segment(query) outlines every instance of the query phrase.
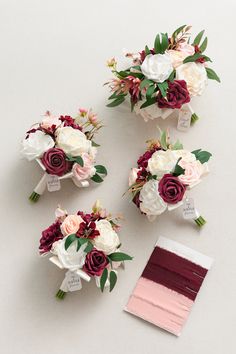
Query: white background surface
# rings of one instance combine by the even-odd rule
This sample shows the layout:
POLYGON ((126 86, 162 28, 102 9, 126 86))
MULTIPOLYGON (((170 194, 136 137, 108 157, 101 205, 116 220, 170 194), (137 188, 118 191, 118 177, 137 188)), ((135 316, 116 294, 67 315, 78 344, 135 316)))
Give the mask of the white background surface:
POLYGON ((235 353, 235 301, 236 297, 235 268, 236 264, 235 205, 235 68, 235 2, 228 0, 219 3, 204 0, 179 2, 147 1, 68 1, 0 0, 0 39, 1 155, 1 298, 0 302, 1 318, 0 342, 2 354, 74 353, 133 354, 201 354, 231 354, 235 353), (191 223, 181 221, 181 210, 163 215, 156 223, 149 223, 128 200, 121 197, 127 186, 127 176, 130 168, 144 149, 146 138, 157 136, 156 123, 145 124, 141 118, 129 113, 128 107, 124 106, 112 110, 105 107, 108 90, 101 85, 112 76, 105 65, 106 60, 113 56, 121 59, 123 47, 131 51, 142 49, 145 44, 151 45, 158 31, 171 32, 184 23, 192 24, 194 34, 205 28, 210 41, 206 54, 214 59, 213 67, 222 79, 221 85, 211 81, 204 95, 195 101, 194 106, 201 119, 188 134, 176 131, 176 121, 170 120, 161 123, 162 127, 169 125, 174 139, 179 137, 189 150, 201 147, 212 152, 211 173, 204 181, 192 191, 197 205, 209 222, 200 233, 191 223), (101 294, 94 283, 83 283, 82 291, 69 294, 63 303, 55 300, 54 295, 63 278, 63 272, 47 260, 38 256, 37 249, 41 231, 53 221, 55 208, 59 202, 71 212, 80 209, 89 210, 96 198, 100 198, 107 209, 113 212, 122 211, 126 218, 121 235, 123 249, 135 257, 133 263, 127 263, 126 271, 120 271, 118 284, 112 293, 101 294), (106 126, 96 140, 102 144, 97 160, 108 167, 109 175, 103 184, 86 190, 79 190, 69 181, 63 182, 63 190, 51 194, 46 193, 36 205, 31 205, 26 199, 41 176, 41 170, 34 164, 19 159, 19 142, 28 128, 48 109, 60 114, 74 114, 79 106, 93 108, 105 122, 106 126), (216 261, 204 284, 181 337, 177 338, 126 313, 122 310, 150 254, 155 241, 160 234, 173 239, 213 257, 216 261))

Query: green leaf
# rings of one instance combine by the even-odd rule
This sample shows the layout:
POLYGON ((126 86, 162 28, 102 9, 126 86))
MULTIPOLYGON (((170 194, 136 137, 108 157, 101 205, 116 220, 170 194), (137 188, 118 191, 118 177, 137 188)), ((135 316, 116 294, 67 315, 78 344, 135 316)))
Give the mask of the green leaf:
POLYGON ((132 66, 132 70, 133 69, 141 71, 141 66, 139 65, 135 65, 137 66, 132 66))
POLYGON ((106 170, 105 166, 101 165, 95 165, 96 172, 104 175, 107 175, 107 168, 106 170))
POLYGON ((77 236, 77 251, 79 251, 80 247, 84 244, 88 242, 89 241, 85 238, 78 238, 77 236))
POLYGON ((82 167, 84 166, 84 162, 81 156, 77 156, 75 161, 82 167))
POLYGON ((150 85, 147 90, 146 93, 146 99, 149 100, 155 91, 156 87, 155 85, 150 85))
POLYGON ((185 25, 183 25, 181 26, 174 31, 172 35, 173 38, 175 39, 178 34, 187 26, 185 25))
POLYGON ((105 285, 106 282, 108 277, 108 271, 106 267, 103 271, 103 272, 100 279, 100 287, 102 292, 103 292, 105 285))
POLYGON ((174 176, 178 176, 184 174, 185 170, 180 166, 178 164, 181 159, 180 157, 177 162, 173 171, 173 174, 174 176))
POLYGON ((107 103, 107 107, 114 107, 119 105, 124 102, 125 98, 125 96, 121 96, 123 97, 120 97, 116 99, 112 102, 108 104, 107 103))
POLYGON ((124 70, 122 71, 116 72, 120 77, 124 78, 130 75, 130 71, 128 70, 124 70))
POLYGON ((117 262, 128 260, 132 260, 134 258, 124 253, 120 252, 116 252, 114 253, 113 253, 109 255, 108 254, 108 258, 112 261, 117 262))
POLYGON ((209 79, 218 81, 220 84, 220 79, 213 69, 209 68, 206 68, 207 76, 209 79))
POLYGON ((91 252, 93 248, 93 244, 89 241, 87 241, 87 245, 85 249, 84 250, 85 253, 87 253, 91 252))
POLYGON ((162 38, 161 47, 162 53, 164 53, 168 47, 169 43, 169 41, 167 33, 164 34, 164 33, 161 34, 162 38))
POLYGON ((179 150, 183 149, 183 145, 178 139, 173 146, 172 149, 175 150, 179 150))
POLYGON ((154 49, 156 54, 161 53, 161 47, 160 38, 160 34, 157 34, 154 42, 154 49))
POLYGON ((173 82, 176 74, 176 70, 173 70, 168 79, 167 80, 171 82, 173 82))
POLYGON ((150 98, 150 99, 145 101, 141 106, 140 109, 147 107, 157 102, 156 97, 154 97, 150 98))
POLYGON ((117 281, 117 276, 115 272, 113 271, 111 271, 110 274, 109 278, 110 284, 110 292, 112 291, 115 286, 115 285, 117 281))
POLYGON ((67 237, 65 243, 65 249, 66 251, 69 247, 77 238, 76 234, 72 234, 68 236, 67 237))
POLYGON ((126 94, 121 94, 123 93, 117 95, 117 92, 114 92, 108 99, 108 100, 124 97, 125 95, 126 94))
POLYGON ((200 42, 203 36, 205 30, 203 30, 199 33, 198 34, 195 38, 193 44, 194 45, 199 45, 200 42))
POLYGON ((200 50, 202 53, 206 50, 208 42, 208 38, 206 37, 200 47, 200 50))
POLYGON ((91 181, 92 180, 97 183, 99 183, 103 182, 103 178, 102 178, 96 173, 95 175, 91 177, 91 181))
POLYGON ((96 143, 92 140, 91 143, 92 141, 92 146, 95 147, 99 147, 100 145, 96 143))
POLYGON ((208 161, 212 155, 212 154, 206 151, 204 151, 200 149, 196 150, 191 152, 195 155, 195 156, 197 160, 199 160, 202 164, 208 161))
POLYGON ((145 54, 147 55, 151 54, 151 52, 147 45, 145 47, 145 54))
POLYGON ((144 77, 143 73, 130 72, 129 75, 130 76, 132 76, 140 79, 141 81, 144 77))
POLYGON ((145 87, 151 85, 149 84, 154 84, 154 82, 148 79, 144 79, 141 83, 140 86, 140 90, 141 90, 145 87))
POLYGON ((167 96, 168 84, 165 80, 163 83, 157 83, 157 84, 162 96, 165 98, 167 96))
POLYGON ((163 131, 161 134, 160 140, 161 146, 162 148, 166 150, 168 149, 167 142, 167 135, 166 131, 163 131))
POLYGON ((194 62, 201 57, 202 57, 202 54, 200 53, 196 53, 193 55, 189 56, 184 59, 183 63, 194 62))

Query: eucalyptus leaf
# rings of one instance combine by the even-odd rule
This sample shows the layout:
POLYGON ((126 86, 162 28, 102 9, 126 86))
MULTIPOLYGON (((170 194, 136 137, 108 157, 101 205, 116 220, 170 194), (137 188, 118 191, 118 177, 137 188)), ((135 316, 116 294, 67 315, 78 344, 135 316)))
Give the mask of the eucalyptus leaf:
POLYGON ((115 271, 114 273, 113 269, 110 273, 109 279, 110 283, 110 292, 112 291, 115 286, 115 285, 117 281, 117 276, 115 271))
POLYGON ((108 277, 108 271, 106 267, 103 271, 103 272, 100 279, 100 287, 102 292, 103 292, 105 285, 106 282, 108 277))

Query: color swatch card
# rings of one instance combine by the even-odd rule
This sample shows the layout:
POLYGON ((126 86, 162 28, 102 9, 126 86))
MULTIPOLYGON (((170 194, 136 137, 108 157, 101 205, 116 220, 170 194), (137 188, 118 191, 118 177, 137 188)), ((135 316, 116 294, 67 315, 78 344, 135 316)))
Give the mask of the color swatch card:
POLYGON ((212 264, 212 259, 183 245, 163 237, 160 237, 145 268, 134 289, 130 297, 125 310, 170 332, 178 336, 181 334, 182 328, 187 319, 193 304, 206 275, 212 264))

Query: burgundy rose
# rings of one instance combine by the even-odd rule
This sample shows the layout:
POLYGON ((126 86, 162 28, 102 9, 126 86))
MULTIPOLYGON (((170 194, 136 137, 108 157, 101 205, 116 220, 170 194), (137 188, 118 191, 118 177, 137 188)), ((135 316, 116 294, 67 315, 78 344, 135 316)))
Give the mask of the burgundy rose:
POLYGON ((45 152, 41 160, 46 169, 46 172, 53 175, 61 176, 70 170, 71 164, 70 162, 66 160, 66 156, 63 150, 59 148, 51 148, 45 152))
POLYGON ((158 189, 160 195, 165 202, 171 204, 175 204, 179 202, 183 199, 184 194, 186 190, 186 186, 176 177, 171 174, 165 174, 159 182, 158 189))
POLYGON ((40 239, 40 244, 39 249, 41 254, 45 253, 50 251, 53 243, 63 238, 60 227, 60 222, 58 221, 54 223, 42 232, 42 235, 40 239))
POLYGON ((168 83, 167 96, 168 97, 164 98, 159 91, 157 97, 157 101, 159 108, 164 108, 179 109, 181 108, 183 104, 190 102, 190 97, 186 82, 183 80, 176 80, 168 83))
POLYGON ((86 255, 85 263, 83 268, 86 273, 92 276, 100 276, 108 264, 109 262, 105 254, 101 251, 99 251, 95 249, 94 249, 86 255))
POLYGON ((135 194, 134 199, 133 197, 132 201, 139 209, 140 205, 140 201, 139 196, 140 196, 140 192, 136 193, 138 194, 135 194))
POLYGON ((160 148, 158 145, 157 147, 147 151, 142 155, 139 158, 137 162, 139 169, 140 167, 147 168, 148 164, 148 160, 152 157, 153 153, 157 151, 158 150, 160 150, 160 148))

